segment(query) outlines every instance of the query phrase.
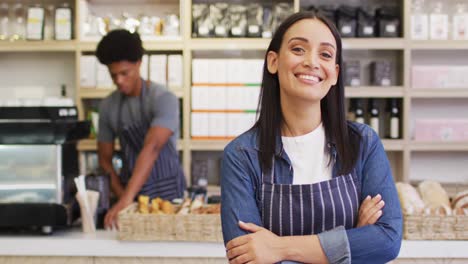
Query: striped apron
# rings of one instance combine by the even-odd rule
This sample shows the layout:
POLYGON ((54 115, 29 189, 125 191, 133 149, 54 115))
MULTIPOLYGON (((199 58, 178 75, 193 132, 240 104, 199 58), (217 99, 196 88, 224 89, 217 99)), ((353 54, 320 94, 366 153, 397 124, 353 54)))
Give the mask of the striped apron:
MULTIPOLYGON (((160 197, 167 200, 183 197, 184 191, 186 187, 185 178, 183 171, 180 165, 178 152, 169 140, 160 151, 159 155, 153 167, 147 180, 140 190, 139 194, 151 196, 150 198, 160 197)), ((121 94, 118 111, 118 125, 119 137, 122 149, 123 168, 120 177, 123 184, 127 185, 135 166, 138 155, 143 147, 146 134, 150 127, 150 122, 145 113, 144 108, 144 95, 147 85, 144 81, 140 98, 140 104, 141 122, 135 122, 129 125, 123 127, 121 118, 122 104, 126 97, 121 94)), ((132 116, 132 120, 137 120, 132 116)))
POLYGON ((343 175, 335 177, 330 180, 311 184, 298 185, 286 184, 274 184, 274 160, 273 161, 271 173, 262 174, 261 198, 261 204, 262 208, 261 213, 263 226, 279 236, 285 236, 308 235, 321 233, 339 226, 343 226, 347 229, 353 228, 357 223, 359 204, 360 189, 355 171, 347 175, 343 175))

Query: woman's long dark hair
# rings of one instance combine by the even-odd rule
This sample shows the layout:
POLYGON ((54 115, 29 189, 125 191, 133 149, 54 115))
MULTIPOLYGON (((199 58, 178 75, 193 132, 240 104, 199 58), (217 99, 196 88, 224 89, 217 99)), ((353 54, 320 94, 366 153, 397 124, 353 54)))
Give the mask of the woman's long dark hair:
POLYGON ((260 154, 259 153, 262 169, 266 171, 270 170, 272 165, 272 157, 275 155, 277 140, 281 133, 281 127, 283 120, 280 102, 280 93, 278 75, 269 73, 267 65, 267 58, 269 50, 279 53, 284 35, 291 26, 302 19, 317 19, 324 23, 330 30, 334 37, 337 45, 336 64, 338 64, 340 71, 336 85, 332 86, 327 94, 321 101, 321 115, 327 141, 334 143, 341 166, 337 169, 339 174, 345 174, 350 172, 353 168, 357 160, 359 149, 359 136, 348 129, 345 113, 345 109, 344 88, 342 74, 342 45, 341 38, 335 26, 329 20, 319 13, 311 12, 298 12, 287 18, 277 29, 271 41, 265 56, 263 74, 260 97, 258 108, 259 116, 257 121, 254 126, 259 131, 258 135, 260 154))

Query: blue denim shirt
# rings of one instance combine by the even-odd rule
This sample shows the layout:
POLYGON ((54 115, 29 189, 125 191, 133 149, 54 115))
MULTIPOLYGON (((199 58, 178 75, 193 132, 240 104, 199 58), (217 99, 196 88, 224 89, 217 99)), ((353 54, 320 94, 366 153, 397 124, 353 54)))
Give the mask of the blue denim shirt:
MULTIPOLYGON (((385 202, 382 215, 376 224, 346 230, 341 226, 317 235, 322 247, 330 263, 385 263, 397 257, 400 249, 402 236, 402 217, 400 205, 390 166, 382 144, 377 134, 367 125, 349 122, 349 128, 358 132, 361 136, 359 157, 355 166, 357 175, 360 181, 361 189, 360 201, 364 200, 367 195, 373 196, 380 194, 385 202)), ((257 133, 256 129, 251 129, 238 137, 226 146, 223 157, 221 181, 222 207, 221 212, 223 236, 225 243, 235 238, 249 233, 238 227, 238 221, 249 222, 262 226, 261 218, 259 209, 260 201, 256 194, 261 185, 262 173, 258 154, 257 133)), ((282 148, 281 137, 277 138, 277 146, 279 155, 275 156, 275 182, 279 184, 293 184, 293 172, 290 160, 282 148)), ((339 156, 333 167, 333 177, 337 176, 337 168, 339 164, 339 156)))

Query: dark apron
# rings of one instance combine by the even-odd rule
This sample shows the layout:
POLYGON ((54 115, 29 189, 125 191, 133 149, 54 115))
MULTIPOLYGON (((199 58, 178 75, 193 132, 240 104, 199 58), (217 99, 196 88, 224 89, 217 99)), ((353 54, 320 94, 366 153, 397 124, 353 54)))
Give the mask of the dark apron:
MULTIPOLYGON (((151 170, 150 175, 138 194, 151 196, 150 198, 160 197, 167 200, 171 200, 175 198, 182 198, 186 187, 185 178, 183 171, 180 165, 178 152, 169 140, 160 151, 159 155, 154 165, 151 170)), ((146 134, 150 127, 150 121, 145 114, 144 105, 144 98, 148 83, 143 81, 143 85, 140 97, 140 104, 141 122, 135 122, 127 126, 123 127, 121 118, 122 102, 127 98, 121 93, 118 111, 118 131, 122 152, 122 156, 124 165, 120 177, 123 184, 127 185, 134 168, 139 154, 143 147, 146 134)), ((132 120, 137 120, 132 116, 132 120)))
POLYGON ((359 203, 360 190, 355 170, 351 174, 335 177, 330 180, 311 184, 296 185, 288 184, 274 184, 274 158, 273 161, 271 173, 262 174, 261 198, 261 213, 263 226, 279 236, 285 236, 308 235, 321 233, 339 226, 343 226, 347 229, 353 228, 357 222, 359 203))

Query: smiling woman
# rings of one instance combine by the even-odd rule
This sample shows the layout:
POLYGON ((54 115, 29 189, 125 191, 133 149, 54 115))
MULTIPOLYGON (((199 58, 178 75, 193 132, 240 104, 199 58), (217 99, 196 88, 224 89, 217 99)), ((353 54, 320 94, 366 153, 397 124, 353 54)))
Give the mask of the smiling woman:
POLYGON ((346 121, 344 107, 344 88, 340 71, 342 63, 342 50, 341 39, 335 27, 326 19, 317 13, 301 12, 291 16, 280 24, 266 52, 259 108, 259 117, 254 127, 231 142, 224 150, 221 181, 223 234, 229 263, 274 263, 286 260, 309 263, 385 263, 397 257, 401 243, 402 216, 390 166, 380 140, 373 130, 365 125, 346 121))

